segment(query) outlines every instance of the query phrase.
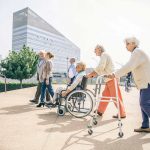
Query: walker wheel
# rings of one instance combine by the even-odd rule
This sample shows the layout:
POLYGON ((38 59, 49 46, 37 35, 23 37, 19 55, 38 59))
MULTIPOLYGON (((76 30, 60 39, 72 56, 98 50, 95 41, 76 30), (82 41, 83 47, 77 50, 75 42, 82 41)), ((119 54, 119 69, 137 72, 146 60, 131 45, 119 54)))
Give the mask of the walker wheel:
POLYGON ((124 135, 123 132, 119 132, 118 134, 121 139, 124 135))
POLYGON ((91 125, 87 125, 87 128, 90 129, 93 127, 91 125))
POLYGON ((96 119, 94 122, 93 120, 93 124, 96 125, 98 125, 96 124, 98 123, 96 119))
POLYGON ((118 123, 118 127, 122 126, 121 127, 124 125, 122 123, 118 123))
POLYGON ((89 129, 88 131, 89 135, 92 135, 93 134, 93 130, 89 129))

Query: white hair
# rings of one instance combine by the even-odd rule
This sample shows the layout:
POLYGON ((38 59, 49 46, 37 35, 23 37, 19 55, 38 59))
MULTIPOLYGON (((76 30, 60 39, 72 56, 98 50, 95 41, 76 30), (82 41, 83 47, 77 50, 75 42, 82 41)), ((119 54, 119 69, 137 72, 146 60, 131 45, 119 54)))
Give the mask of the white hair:
POLYGON ((76 66, 79 66, 77 65, 81 66, 83 71, 86 69, 86 64, 84 62, 80 61, 81 62, 77 62, 76 66))
POLYGON ((98 44, 97 44, 95 48, 96 50, 98 48, 99 50, 100 48, 103 53, 105 50, 103 46, 98 44))
POLYGON ((138 48, 139 44, 139 40, 135 37, 129 37, 125 39, 124 42, 127 43, 134 43, 138 48))
POLYGON ((45 50, 41 50, 40 49, 39 54, 42 53, 46 53, 46 51, 45 50))

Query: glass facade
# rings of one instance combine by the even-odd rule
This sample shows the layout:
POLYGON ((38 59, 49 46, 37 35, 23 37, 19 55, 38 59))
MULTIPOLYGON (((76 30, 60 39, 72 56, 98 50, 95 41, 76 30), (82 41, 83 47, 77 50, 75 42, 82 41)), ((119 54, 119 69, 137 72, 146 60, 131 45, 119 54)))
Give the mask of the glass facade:
POLYGON ((67 70, 67 64, 68 58, 72 58, 73 57, 77 59, 78 61, 80 58, 80 49, 74 44, 64 36, 55 29, 49 24, 30 9, 26 8, 24 9, 14 13, 13 16, 13 32, 12 45, 12 49, 17 51, 21 49, 23 45, 29 46, 31 48, 35 51, 37 52, 41 50, 51 51, 54 55, 53 66, 54 64, 53 71, 56 72, 66 72, 67 70))

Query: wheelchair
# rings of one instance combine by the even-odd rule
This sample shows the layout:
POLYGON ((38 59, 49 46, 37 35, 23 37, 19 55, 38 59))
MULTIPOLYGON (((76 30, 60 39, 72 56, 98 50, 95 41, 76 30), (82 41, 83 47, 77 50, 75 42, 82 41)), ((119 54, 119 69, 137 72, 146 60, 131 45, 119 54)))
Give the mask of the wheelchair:
POLYGON ((89 115, 93 108, 93 100, 91 96, 87 91, 88 91, 87 86, 87 81, 88 79, 84 76, 80 84, 72 91, 66 96, 64 97, 61 96, 61 93, 59 94, 57 99, 56 102, 58 107, 57 112, 58 115, 60 116, 64 116, 66 112, 68 112, 73 116, 77 118, 81 118, 86 116, 89 115))

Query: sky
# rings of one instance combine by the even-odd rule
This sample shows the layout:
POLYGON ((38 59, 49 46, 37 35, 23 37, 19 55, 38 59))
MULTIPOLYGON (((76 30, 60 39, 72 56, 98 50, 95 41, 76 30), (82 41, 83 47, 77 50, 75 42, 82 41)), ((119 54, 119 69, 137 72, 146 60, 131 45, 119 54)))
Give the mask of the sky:
POLYGON ((130 57, 130 53, 125 49, 124 38, 134 36, 140 40, 140 48, 144 50, 148 54, 150 54, 150 8, 150 0, 0 0, 0 50, 0 54, 4 58, 6 57, 11 49, 12 45, 12 30, 13 12, 20 10, 26 7, 30 8, 54 27, 61 33, 69 39, 78 46, 81 50, 81 60, 85 62, 88 67, 95 67, 100 58, 95 56, 94 49, 97 44, 103 45, 105 49, 111 56, 117 68, 126 63, 130 57))

